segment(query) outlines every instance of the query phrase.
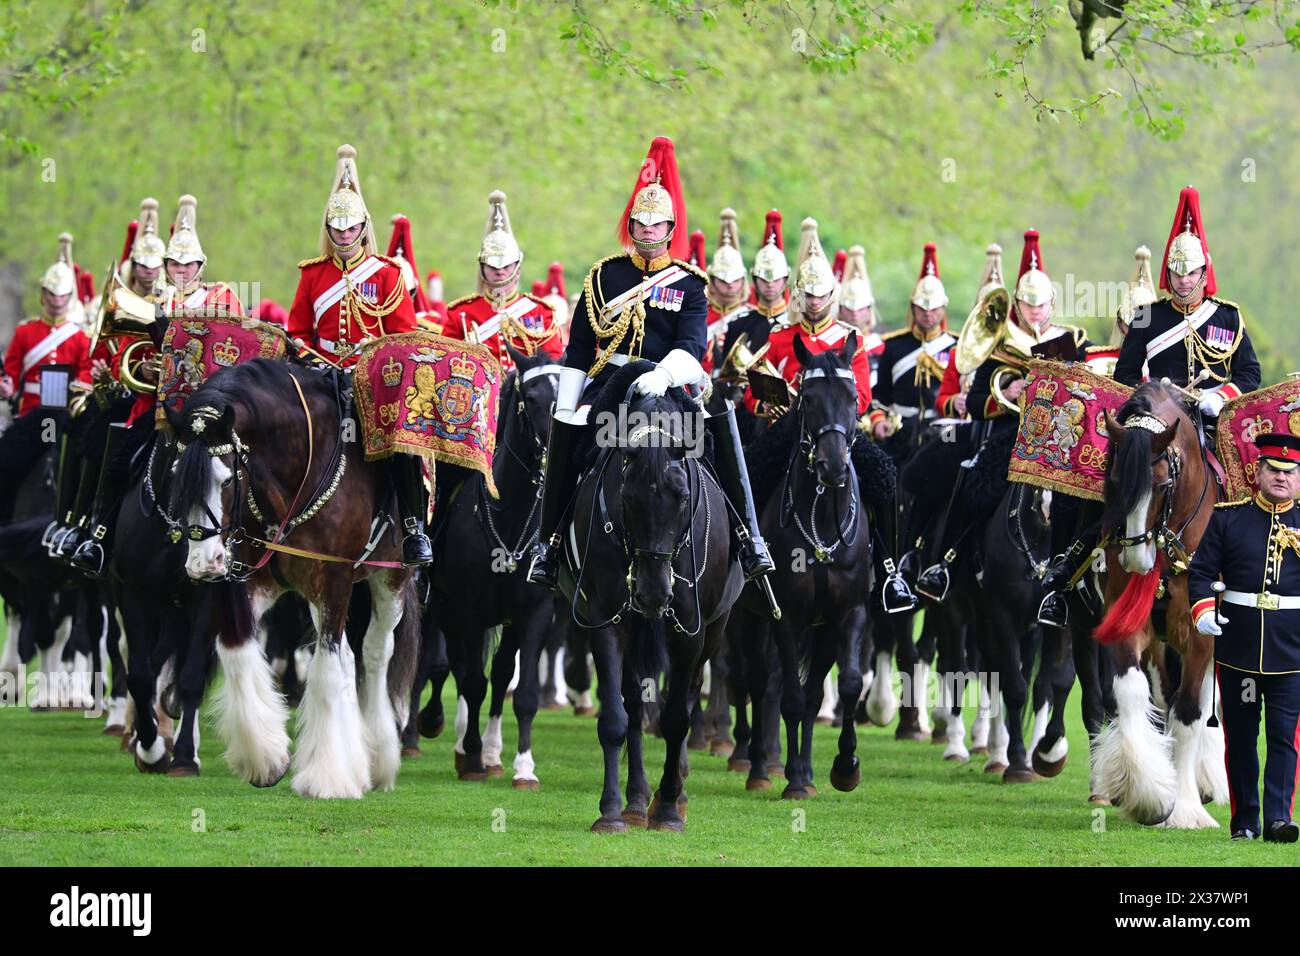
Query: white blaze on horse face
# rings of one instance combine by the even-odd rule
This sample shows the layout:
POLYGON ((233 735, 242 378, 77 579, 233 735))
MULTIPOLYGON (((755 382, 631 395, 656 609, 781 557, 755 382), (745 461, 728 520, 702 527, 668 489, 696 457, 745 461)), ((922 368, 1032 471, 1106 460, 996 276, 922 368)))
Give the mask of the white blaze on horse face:
MULTIPOLYGON (((200 541, 189 540, 186 568, 188 575, 195 580, 209 580, 223 578, 226 572, 225 549, 220 534, 214 534, 200 541)), ((222 484, 231 477, 231 469, 219 458, 213 457, 211 461, 210 482, 206 500, 207 510, 197 506, 192 508, 187 518, 190 525, 207 528, 212 523, 209 513, 217 518, 219 523, 224 523, 222 500, 222 484)))
MULTIPOLYGON (((1146 574, 1154 567, 1156 555, 1154 541, 1148 541, 1142 544, 1123 547, 1121 554, 1121 563, 1125 570, 1131 573, 1146 574)), ((1147 517, 1152 499, 1152 491, 1147 489, 1126 517, 1126 536, 1130 538, 1138 537, 1146 532, 1147 517)))

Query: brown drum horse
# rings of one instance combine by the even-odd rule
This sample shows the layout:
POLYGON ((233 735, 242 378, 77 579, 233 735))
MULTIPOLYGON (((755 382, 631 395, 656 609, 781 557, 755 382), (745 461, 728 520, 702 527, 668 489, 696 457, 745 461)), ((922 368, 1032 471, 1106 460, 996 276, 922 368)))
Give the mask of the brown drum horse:
POLYGON ((1187 393, 1163 383, 1149 382, 1139 387, 1115 415, 1105 414, 1110 442, 1104 493, 1103 529, 1111 536, 1106 552, 1105 616, 1094 633, 1099 642, 1110 647, 1115 666, 1114 686, 1117 716, 1103 728, 1094 745, 1097 788, 1127 816, 1142 824, 1184 829, 1219 826, 1201 804, 1227 801, 1223 732, 1206 724, 1214 711, 1213 640, 1192 628, 1186 569, 1211 517, 1218 490, 1188 411, 1187 393), (1157 714, 1140 658, 1154 636, 1150 610, 1162 580, 1169 596, 1166 641, 1183 656, 1182 680, 1165 714, 1157 714))

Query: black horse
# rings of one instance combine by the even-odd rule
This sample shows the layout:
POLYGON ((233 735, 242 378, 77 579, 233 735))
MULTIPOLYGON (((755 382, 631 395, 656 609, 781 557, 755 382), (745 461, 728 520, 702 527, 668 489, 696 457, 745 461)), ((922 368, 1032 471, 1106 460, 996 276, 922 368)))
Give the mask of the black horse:
POLYGON ((503 381, 493 477, 501 500, 493 502, 483 476, 473 473, 446 497, 445 513, 437 518, 429 610, 448 641, 448 656, 462 663, 456 683, 467 708, 465 730, 457 756, 459 778, 483 781, 489 772, 501 773, 501 724, 506 688, 514 674, 516 651, 519 655, 519 681, 512 700, 520 732, 512 785, 518 789, 536 789, 539 785, 531 750, 532 724, 539 705, 538 658, 552 619, 552 596, 545 588, 528 583, 526 558, 537 536, 543 463, 559 369, 546 354, 528 357, 507 346, 516 368, 503 381), (499 626, 501 637, 492 669, 492 695, 486 734, 480 736, 479 712, 487 690, 486 669, 491 650, 489 636, 499 626))
POLYGON ((698 454, 703 447, 691 438, 703 435, 703 413, 680 392, 630 399, 632 383, 654 364, 637 360, 612 374, 591 411, 597 435, 591 466, 577 487, 569 519, 562 523, 565 545, 560 582, 575 621, 587 631, 596 665, 601 706, 597 729, 604 756, 604 785, 594 833, 622 832, 631 824, 678 831, 684 828, 685 795, 682 789, 690 698, 700 685, 703 663, 719 649, 729 613, 744 583, 733 551, 723 491, 698 454), (663 775, 652 803, 643 765, 641 719, 643 702, 659 701, 656 675, 666 668, 668 677, 659 721, 666 745, 663 775), (627 745, 627 806, 620 813, 619 760, 624 741, 627 745), (624 421, 629 427, 604 427, 614 421, 624 421))

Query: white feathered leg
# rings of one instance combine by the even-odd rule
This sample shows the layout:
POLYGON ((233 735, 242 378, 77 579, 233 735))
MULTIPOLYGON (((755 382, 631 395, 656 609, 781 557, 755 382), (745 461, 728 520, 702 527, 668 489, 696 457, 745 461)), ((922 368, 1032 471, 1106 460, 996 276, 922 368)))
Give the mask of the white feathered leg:
MULTIPOLYGON (((225 759, 233 772, 246 781, 260 787, 273 785, 282 778, 289 765, 288 707, 282 694, 278 691, 274 676, 258 641, 251 639, 232 649, 218 639, 217 651, 224 678, 218 689, 213 709, 213 719, 219 737, 226 742, 225 759)), ((195 735, 197 755, 198 728, 196 720, 195 735)))
POLYGON ((1147 679, 1139 667, 1131 667, 1113 680, 1118 716, 1103 727, 1098 735, 1095 748, 1098 793, 1108 799, 1127 817, 1145 825, 1159 824, 1172 813, 1178 789, 1178 779, 1170 755, 1171 739, 1157 729, 1147 679))
POLYGON ((397 726, 397 719, 388 690, 388 671, 395 644, 394 632, 403 614, 402 595, 373 578, 370 589, 372 597, 372 616, 362 644, 365 675, 361 691, 360 702, 369 766, 369 783, 374 789, 387 791, 394 788, 401 762, 401 747, 397 726))
POLYGON ((892 660, 889 652, 879 651, 876 656, 875 676, 867 700, 867 710, 868 716, 873 724, 884 727, 892 723, 897 713, 898 701, 892 685, 892 660))
POLYGON ((9 706, 17 706, 23 701, 26 669, 22 663, 18 652, 20 625, 19 615, 11 608, 5 607, 5 613, 7 628, 7 637, 3 652, 0 656, 0 705, 9 706))

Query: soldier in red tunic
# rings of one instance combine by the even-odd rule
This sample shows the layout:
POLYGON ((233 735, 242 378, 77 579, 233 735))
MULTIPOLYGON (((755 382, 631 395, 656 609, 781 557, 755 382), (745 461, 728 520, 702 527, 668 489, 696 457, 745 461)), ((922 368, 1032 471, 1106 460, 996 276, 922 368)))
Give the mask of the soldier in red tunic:
POLYGON ((505 347, 506 342, 517 351, 530 356, 541 352, 558 361, 563 355, 564 345, 552 308, 544 299, 518 291, 523 254, 512 232, 507 210, 505 193, 498 190, 489 195, 489 212, 483 240, 478 255, 478 293, 457 299, 448 304, 448 321, 441 333, 447 337, 479 343, 488 347, 501 363, 504 372, 513 365, 505 347))
MULTIPOLYGON (((356 150, 346 143, 338 148, 335 180, 323 216, 320 238, 322 255, 299 263, 301 276, 288 319, 288 334, 303 351, 347 373, 355 366, 362 343, 384 336, 416 330, 415 308, 399 264, 394 259, 377 254, 372 220, 362 196, 355 162, 356 150)), ((417 456, 394 454, 389 459, 389 474, 397 494, 404 529, 403 562, 410 567, 432 561, 431 545, 424 529, 425 504, 422 462, 417 456)))
POLYGON ((720 213, 721 224, 719 244, 711 261, 707 264, 708 286, 707 346, 702 365, 705 371, 714 376, 719 372, 724 358, 723 345, 732 322, 747 315, 751 309, 746 267, 740 252, 735 210, 727 208, 720 213))
POLYGON ((42 369, 52 365, 70 366, 70 379, 89 384, 89 339, 68 314, 76 298, 77 284, 71 258, 71 236, 65 233, 60 236, 60 257, 45 273, 41 282, 41 316, 19 324, 5 356, 4 375, 0 380, 0 398, 19 396, 18 417, 0 437, 0 521, 7 521, 12 515, 14 500, 22 482, 48 445, 47 421, 53 423, 55 433, 61 430, 66 420, 66 391, 56 405, 44 406, 41 387, 42 369))

